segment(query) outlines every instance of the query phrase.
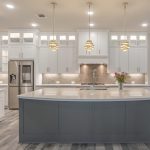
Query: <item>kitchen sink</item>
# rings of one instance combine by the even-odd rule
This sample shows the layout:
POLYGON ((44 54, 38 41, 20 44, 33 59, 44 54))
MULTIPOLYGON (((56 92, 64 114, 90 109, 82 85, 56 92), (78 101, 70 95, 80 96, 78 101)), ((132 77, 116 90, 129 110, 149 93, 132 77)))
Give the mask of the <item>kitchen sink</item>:
POLYGON ((95 87, 91 86, 89 87, 81 87, 80 90, 107 90, 107 88, 105 87, 95 87))

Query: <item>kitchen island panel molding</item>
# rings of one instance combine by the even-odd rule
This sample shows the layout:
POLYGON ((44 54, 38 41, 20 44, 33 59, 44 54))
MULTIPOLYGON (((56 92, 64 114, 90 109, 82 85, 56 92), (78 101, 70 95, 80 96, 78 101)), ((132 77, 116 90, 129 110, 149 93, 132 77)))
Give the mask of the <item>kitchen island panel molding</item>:
POLYGON ((20 98, 19 100, 20 108, 19 113, 20 117, 19 140, 20 143, 39 143, 43 142, 54 143, 123 143, 148 142, 149 144, 150 138, 150 121, 148 118, 148 114, 150 114, 150 101, 146 100, 122 101, 124 100, 116 101, 97 101, 93 100, 89 101, 77 101, 74 99, 64 101, 57 99, 52 99, 48 101, 43 99, 40 100, 20 98))

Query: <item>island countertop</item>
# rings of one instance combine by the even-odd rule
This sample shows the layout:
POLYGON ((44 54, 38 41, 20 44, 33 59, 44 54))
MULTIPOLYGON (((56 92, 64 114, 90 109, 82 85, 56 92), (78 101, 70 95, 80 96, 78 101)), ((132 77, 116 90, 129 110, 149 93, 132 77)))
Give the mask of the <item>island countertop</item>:
POLYGON ((18 96, 19 99, 25 99, 40 100, 59 101, 131 101, 146 100, 150 100, 150 88, 147 87, 143 88, 135 88, 131 87, 133 88, 125 88, 122 90, 117 89, 119 88, 109 88, 106 90, 95 90, 89 89, 91 90, 76 88, 48 88, 32 91, 34 92, 30 92, 18 96))

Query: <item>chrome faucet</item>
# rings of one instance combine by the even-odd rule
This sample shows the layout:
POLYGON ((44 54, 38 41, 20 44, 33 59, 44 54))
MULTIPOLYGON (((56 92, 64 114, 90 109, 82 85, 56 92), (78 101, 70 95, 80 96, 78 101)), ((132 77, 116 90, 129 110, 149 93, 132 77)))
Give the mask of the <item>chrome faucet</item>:
POLYGON ((96 69, 93 69, 92 73, 92 77, 93 87, 96 83, 96 71, 97 73, 96 69))

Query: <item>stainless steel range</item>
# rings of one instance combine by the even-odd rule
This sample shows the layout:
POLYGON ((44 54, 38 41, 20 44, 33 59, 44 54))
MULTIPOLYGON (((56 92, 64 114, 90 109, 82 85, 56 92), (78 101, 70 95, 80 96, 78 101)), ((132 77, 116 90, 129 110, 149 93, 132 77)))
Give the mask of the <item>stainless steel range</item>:
POLYGON ((8 80, 9 85, 8 89, 9 93, 8 98, 9 98, 8 103, 9 109, 18 109, 19 107, 19 105, 17 95, 22 94, 31 91, 35 90, 34 89, 34 61, 32 60, 10 60, 8 64, 8 80))

